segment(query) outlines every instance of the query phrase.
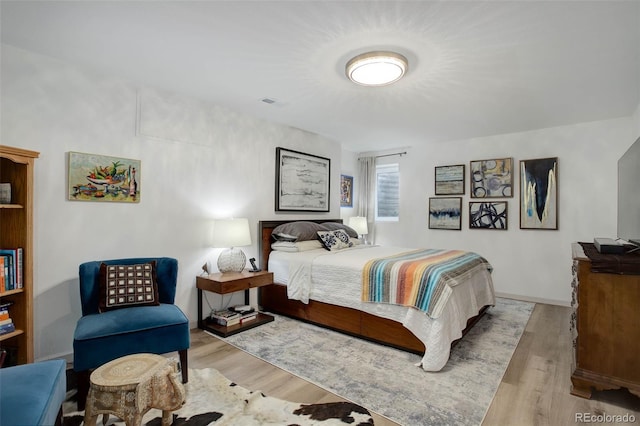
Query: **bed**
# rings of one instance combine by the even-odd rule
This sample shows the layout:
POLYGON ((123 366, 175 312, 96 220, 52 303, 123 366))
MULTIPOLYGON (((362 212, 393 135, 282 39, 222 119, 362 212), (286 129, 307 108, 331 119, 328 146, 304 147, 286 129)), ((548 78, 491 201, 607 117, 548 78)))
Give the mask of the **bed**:
MULTIPOLYGON (((320 245, 312 248, 313 242, 305 243, 308 249, 293 250, 273 249, 272 244, 276 241, 272 235, 274 229, 282 229, 282 225, 288 226, 297 221, 259 221, 261 265, 274 273, 274 285, 259 288, 260 304, 263 310, 323 326, 358 337, 422 355, 421 367, 427 371, 439 371, 447 364, 452 344, 463 336, 495 302, 490 265, 486 267, 475 267, 453 286, 445 286, 450 293, 430 316, 422 309, 391 303, 378 303, 363 299, 363 267, 370 267, 374 260, 403 255, 418 249, 357 245, 341 250, 329 251, 320 245)), ((337 224, 333 229, 344 228, 340 219, 305 220, 297 223, 320 224, 337 224)))

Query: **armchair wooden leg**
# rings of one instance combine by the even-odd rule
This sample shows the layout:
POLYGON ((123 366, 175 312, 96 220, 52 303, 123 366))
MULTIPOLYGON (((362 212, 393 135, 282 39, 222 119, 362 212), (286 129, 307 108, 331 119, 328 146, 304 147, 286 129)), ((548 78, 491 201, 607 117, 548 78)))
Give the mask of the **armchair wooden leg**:
POLYGON ((90 385, 90 378, 91 370, 87 370, 83 371, 77 372, 77 401, 78 411, 83 411, 85 408, 86 400, 90 385))
POLYGON ((181 367, 182 377, 182 382, 187 384, 188 380, 188 351, 186 348, 185 350, 181 350, 179 351, 179 355, 181 367))

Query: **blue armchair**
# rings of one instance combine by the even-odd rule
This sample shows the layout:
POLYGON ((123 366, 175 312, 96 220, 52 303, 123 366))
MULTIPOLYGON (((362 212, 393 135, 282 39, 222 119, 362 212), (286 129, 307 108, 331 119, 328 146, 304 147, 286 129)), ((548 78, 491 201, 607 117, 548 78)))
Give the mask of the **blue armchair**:
POLYGON ((78 320, 74 335, 74 366, 78 379, 78 409, 83 410, 85 405, 91 370, 120 357, 137 353, 148 353, 161 354, 178 351, 180 360, 183 384, 188 381, 188 368, 187 351, 190 345, 189 320, 174 303, 177 281, 178 264, 176 259, 163 257, 159 258, 134 258, 87 262, 80 265, 79 271, 80 294, 82 309, 82 317, 78 320), (149 263, 156 260, 156 276, 159 306, 135 306, 100 312, 100 274, 101 264, 112 265, 129 265, 149 263))

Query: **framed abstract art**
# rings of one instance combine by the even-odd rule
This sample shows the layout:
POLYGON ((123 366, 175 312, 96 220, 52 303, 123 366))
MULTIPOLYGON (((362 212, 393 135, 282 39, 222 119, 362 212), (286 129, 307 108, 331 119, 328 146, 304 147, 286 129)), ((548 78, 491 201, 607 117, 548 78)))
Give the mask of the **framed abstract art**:
POLYGON ((470 162, 470 186, 471 198, 505 198, 513 196, 513 158, 501 158, 499 159, 479 160, 470 162))
POLYGON ((283 148, 276 147, 276 178, 275 211, 298 211, 329 212, 330 206, 330 159, 283 148))
POLYGON ((501 202, 469 202, 469 229, 483 229, 506 230, 508 229, 508 203, 503 201, 501 202))
POLYGON ((435 166, 435 195, 463 195, 465 192, 464 182, 465 178, 465 165, 453 165, 449 166, 435 166))
POLYGON ((340 207, 353 207, 353 176, 341 175, 340 190, 340 207))
POLYGON ((520 229, 558 230, 558 157, 520 160, 520 229))
POLYGON ((429 229, 457 230, 461 230, 462 198, 460 197, 431 197, 429 200, 429 229))

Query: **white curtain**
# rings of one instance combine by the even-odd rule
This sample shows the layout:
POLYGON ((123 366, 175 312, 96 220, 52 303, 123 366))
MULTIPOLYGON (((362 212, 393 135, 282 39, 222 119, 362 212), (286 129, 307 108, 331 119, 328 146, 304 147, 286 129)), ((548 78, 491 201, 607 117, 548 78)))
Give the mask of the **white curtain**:
POLYGON ((367 218, 368 233, 366 240, 373 245, 375 238, 375 230, 374 226, 375 220, 375 179, 376 173, 375 169, 376 161, 376 157, 362 157, 358 159, 358 192, 357 215, 367 218))

